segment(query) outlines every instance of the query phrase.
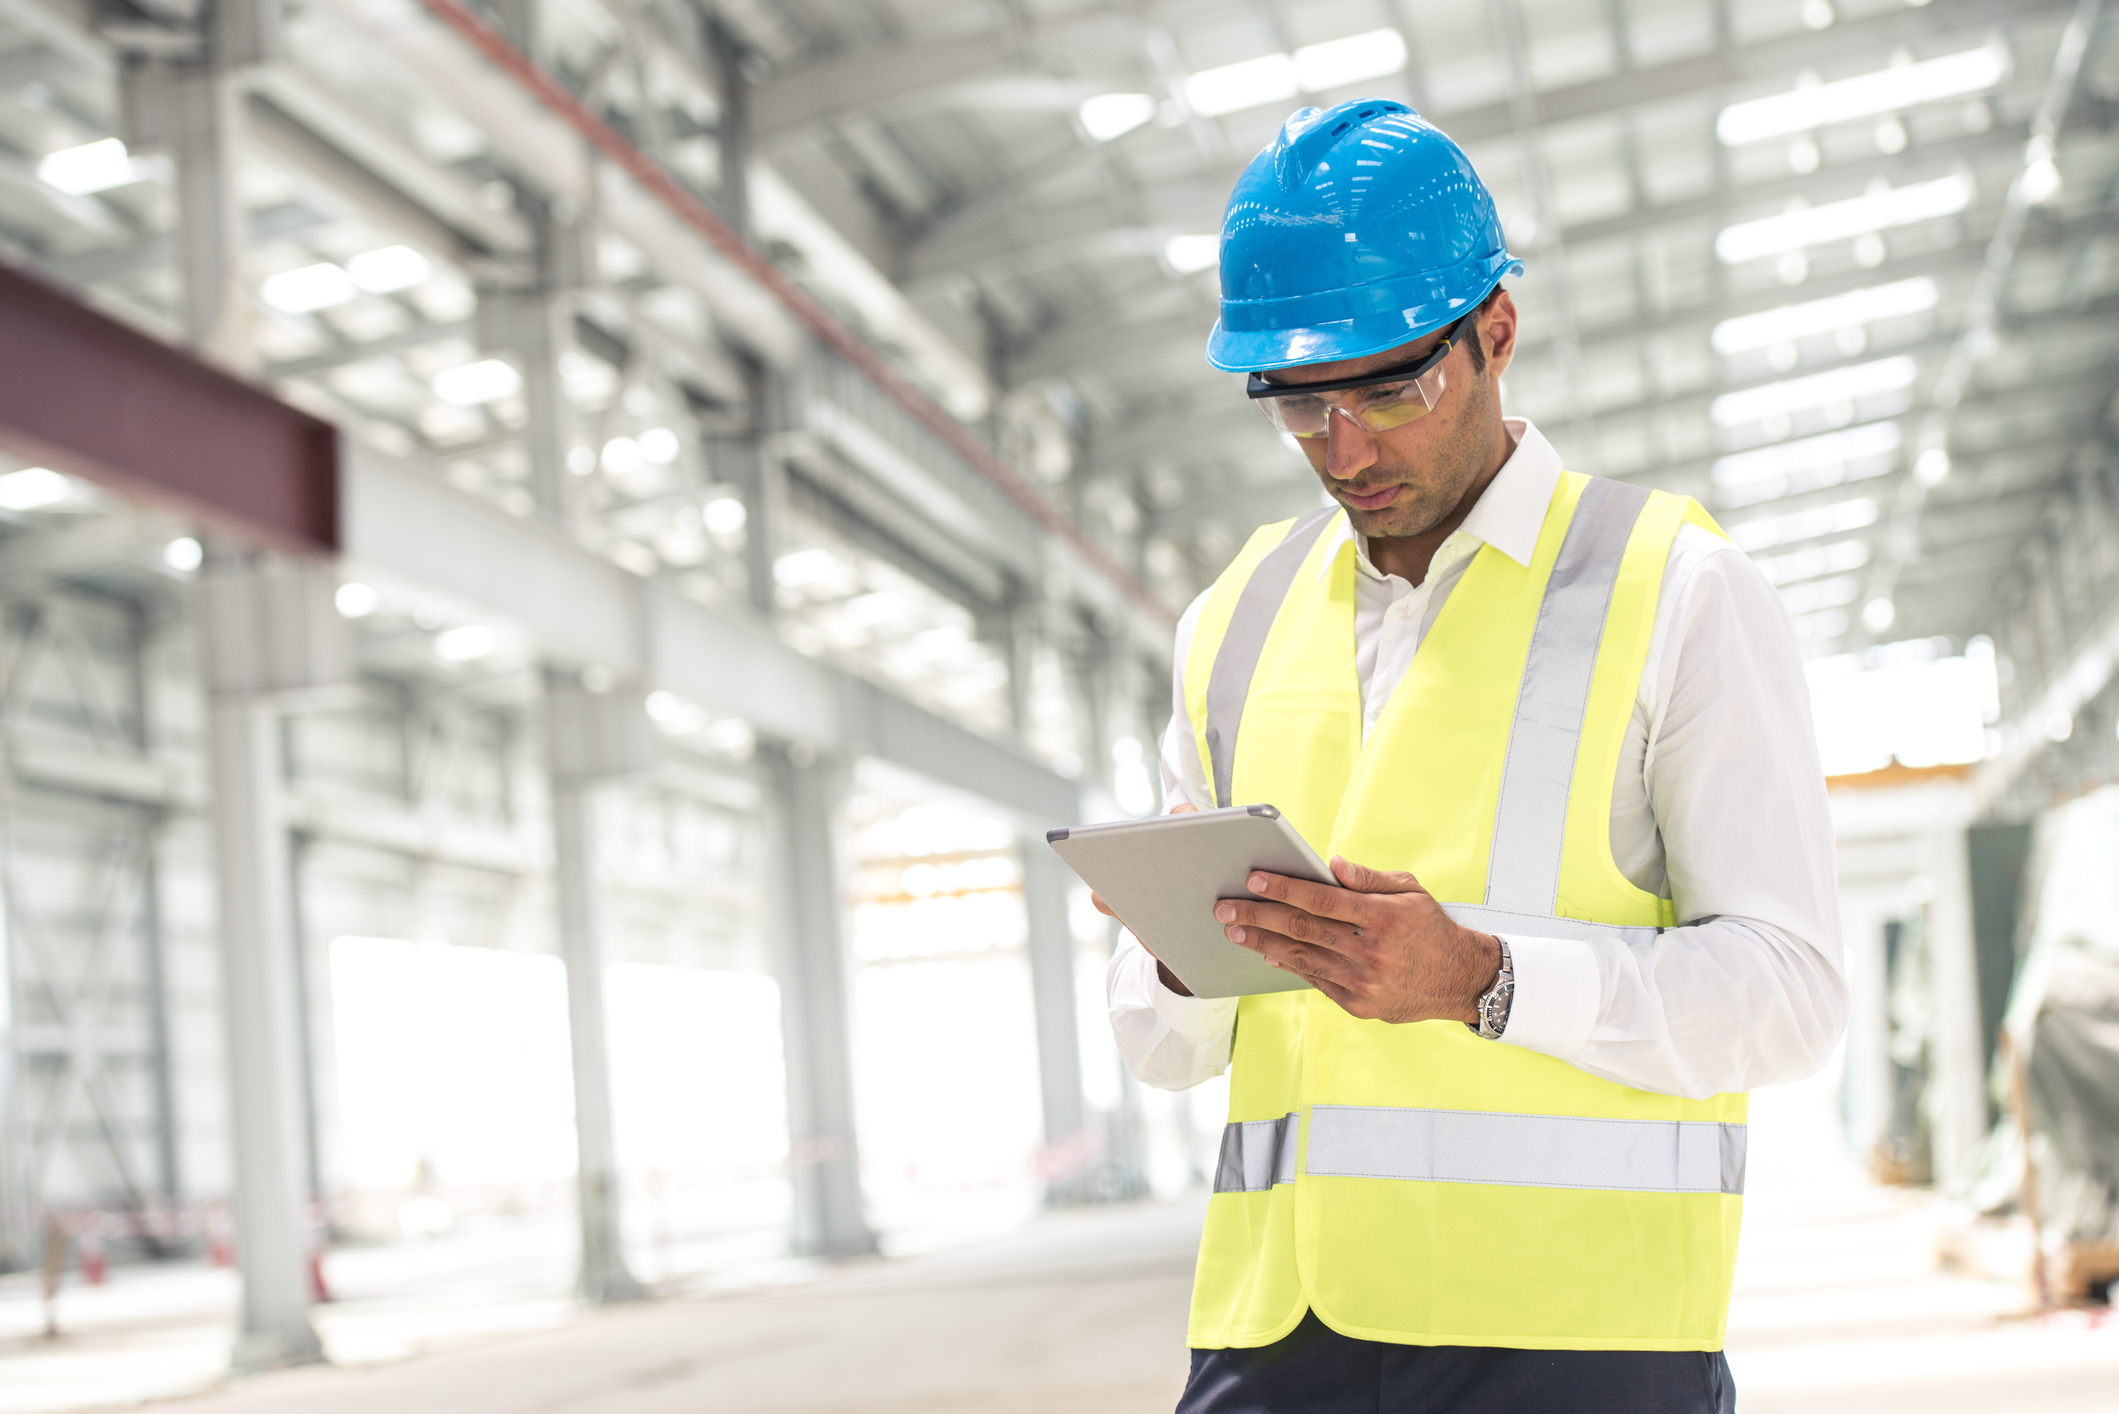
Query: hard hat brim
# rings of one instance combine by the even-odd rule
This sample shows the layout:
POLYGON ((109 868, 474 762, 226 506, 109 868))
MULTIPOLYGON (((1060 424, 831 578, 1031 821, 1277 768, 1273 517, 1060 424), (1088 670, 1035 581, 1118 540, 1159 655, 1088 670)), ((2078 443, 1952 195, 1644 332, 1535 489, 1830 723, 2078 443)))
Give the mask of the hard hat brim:
POLYGON ((1217 319, 1207 342, 1206 357, 1212 367, 1224 372, 1258 372, 1365 357, 1402 346, 1449 325, 1486 298, 1502 278, 1520 276, 1524 269, 1522 261, 1503 251, 1490 277, 1471 299, 1427 301, 1409 308, 1285 328, 1231 329, 1225 319, 1217 319))

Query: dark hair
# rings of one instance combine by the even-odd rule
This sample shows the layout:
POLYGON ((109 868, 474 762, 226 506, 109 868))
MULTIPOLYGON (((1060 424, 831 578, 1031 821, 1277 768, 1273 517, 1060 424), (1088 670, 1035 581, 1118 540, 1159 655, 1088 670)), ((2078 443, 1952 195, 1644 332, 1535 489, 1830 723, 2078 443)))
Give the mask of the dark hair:
MULTIPOLYGON (((1487 357, 1475 322, 1466 327, 1464 342, 1475 372, 1483 375, 1487 366, 1487 357)), ((1478 307, 1478 311, 1482 312, 1491 306, 1502 291, 1498 283, 1488 294, 1478 307)))

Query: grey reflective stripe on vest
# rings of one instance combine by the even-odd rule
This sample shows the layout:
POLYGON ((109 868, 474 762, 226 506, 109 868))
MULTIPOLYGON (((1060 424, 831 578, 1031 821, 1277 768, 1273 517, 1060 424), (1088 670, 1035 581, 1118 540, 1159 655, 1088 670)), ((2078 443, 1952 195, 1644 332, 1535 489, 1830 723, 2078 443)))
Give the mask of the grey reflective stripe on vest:
POLYGON ((1470 1111, 1317 1105, 1311 1113, 1305 1174, 1309 1176, 1358 1177, 1417 1181, 1655 1192, 1742 1194, 1748 1134, 1744 1125, 1718 1122, 1604 1119, 1470 1111))
POLYGON ((1525 664, 1500 787, 1485 899, 1489 907, 1539 917, 1552 915, 1556 906, 1569 796, 1595 662, 1612 593, 1633 525, 1650 497, 1649 488, 1595 478, 1583 488, 1543 597, 1525 664))
POLYGON ((1241 592, 1211 669, 1208 686, 1206 735, 1216 804, 1224 808, 1235 804, 1231 797, 1235 744, 1248 689, 1274 619, 1312 545, 1339 510, 1332 506, 1295 522, 1281 542, 1258 562, 1241 592))
POLYGON ((1629 946, 1654 943, 1662 931, 1656 926, 1613 925, 1546 914, 1532 914, 1468 904, 1442 903, 1443 911, 1463 926, 1488 933, 1532 933, 1537 936, 1591 942, 1610 939, 1629 946))
POLYGON ((1231 1123, 1225 1126, 1213 1188, 1215 1193, 1264 1191, 1279 1183, 1293 1183, 1296 1173, 1298 1115, 1292 1113, 1278 1119, 1231 1123))

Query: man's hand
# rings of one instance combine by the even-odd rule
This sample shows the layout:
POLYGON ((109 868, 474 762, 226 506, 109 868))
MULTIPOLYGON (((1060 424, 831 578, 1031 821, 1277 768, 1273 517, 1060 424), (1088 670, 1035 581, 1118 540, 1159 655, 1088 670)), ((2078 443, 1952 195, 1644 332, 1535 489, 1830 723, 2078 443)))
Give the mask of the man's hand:
POLYGON ((1224 899, 1215 911, 1228 939, 1261 953, 1269 963, 1297 973, 1354 1017, 1400 1023, 1439 1019, 1477 1024, 1476 1002, 1498 976, 1500 953, 1498 940, 1455 923, 1409 872, 1385 873, 1334 856, 1330 867, 1343 888, 1254 871, 1245 885, 1262 900, 1224 899))
MULTIPOLYGON (((1158 978, 1165 987, 1179 995, 1188 997, 1192 995, 1187 987, 1157 958, 1158 978)), ((1101 896, 1092 891, 1091 897, 1093 905, 1102 913, 1115 919, 1119 917, 1101 896)), ((1188 803, 1181 803, 1174 806, 1166 813, 1171 814, 1196 812, 1197 807, 1188 803)), ((1142 945, 1145 950, 1147 946, 1143 941, 1142 945)))

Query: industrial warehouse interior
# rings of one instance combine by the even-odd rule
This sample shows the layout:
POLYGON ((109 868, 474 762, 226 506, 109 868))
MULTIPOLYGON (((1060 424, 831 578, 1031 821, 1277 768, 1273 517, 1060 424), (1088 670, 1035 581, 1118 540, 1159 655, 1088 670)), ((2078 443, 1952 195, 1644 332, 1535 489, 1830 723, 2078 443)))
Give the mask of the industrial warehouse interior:
POLYGON ((1462 147, 1505 234, 1519 334, 1497 390, 1575 473, 1694 500, 1776 594, 1816 740, 1792 774, 1829 807, 1845 1020, 1798 1079, 1758 1087, 1735 1121, 1743 1227, 1727 1302, 1726 1361, 1745 1411, 2119 1411, 2119 377, 2119 8, 2091 0, 5 0, 1 0, 0 8, 0 1414, 134 1407, 239 1411, 1160 1414, 1188 1401, 1188 1308, 1216 1280, 1199 1244, 1245 1180, 1245 1052, 1185 1090, 1141 1082, 1113 1031, 1127 940, 1046 832, 1162 814, 1188 674, 1178 623, 1266 527, 1335 506, 1270 392, 1202 353, 1235 289, 1232 190, 1300 109, 1390 99, 1462 147))

